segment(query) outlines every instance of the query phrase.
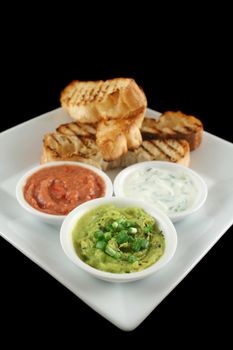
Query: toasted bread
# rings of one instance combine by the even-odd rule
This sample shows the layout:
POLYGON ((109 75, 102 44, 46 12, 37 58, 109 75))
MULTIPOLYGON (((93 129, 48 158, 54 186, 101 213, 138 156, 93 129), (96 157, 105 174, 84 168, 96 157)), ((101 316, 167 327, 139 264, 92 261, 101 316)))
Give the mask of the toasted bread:
POLYGON ((200 120, 193 116, 189 116, 184 114, 180 112, 174 112, 168 111, 161 115, 159 119, 160 120, 156 120, 147 118, 144 119, 141 130, 143 139, 162 139, 173 138, 178 140, 182 139, 186 140, 189 144, 191 151, 195 149, 200 145, 202 138, 203 130, 203 126, 200 120))
POLYGON ((88 129, 88 126, 81 124, 82 128, 78 123, 70 123, 60 126, 56 132, 44 135, 41 163, 63 160, 76 161, 83 162, 95 166, 104 170, 114 169, 120 167, 125 167, 134 163, 152 160, 162 160, 174 162, 188 166, 189 164, 189 145, 187 141, 183 140, 168 139, 164 140, 155 140, 143 141, 141 146, 134 150, 129 151, 117 159, 112 161, 105 161, 96 143, 95 136, 92 129, 88 129))
POLYGON ((122 119, 112 119, 104 121, 99 122, 97 127, 96 140, 98 146, 103 156, 104 160, 109 161, 115 160, 124 154, 130 149, 132 150, 138 148, 142 142, 142 139, 140 129, 144 116, 144 112, 141 114, 122 119))
POLYGON ((87 136, 71 135, 67 134, 67 130, 63 126, 62 130, 65 131, 65 134, 58 132, 51 133, 44 136, 43 142, 43 146, 41 158, 41 164, 48 162, 62 160, 83 162, 100 168, 104 168, 104 162, 101 154, 96 144, 95 140, 91 137, 87 136))
POLYGON ((114 169, 120 167, 126 167, 133 164, 146 161, 152 161, 156 160, 161 161, 167 161, 176 163, 181 164, 188 167, 190 163, 190 154, 189 145, 186 140, 180 140, 168 139, 166 140, 157 140, 143 141, 142 145, 138 149, 131 151, 129 151, 117 160, 111 162, 107 162, 103 165, 106 167, 102 170, 107 170, 114 169))
POLYGON ((62 105, 73 119, 82 123, 95 123, 103 119, 126 118, 132 115, 136 115, 142 112, 146 108, 147 102, 144 92, 139 87, 133 79, 125 78, 117 78, 112 80, 102 81, 88 81, 84 82, 76 80, 72 82, 62 91, 60 100, 62 105))
POLYGON ((60 125, 56 130, 58 132, 65 135, 70 135, 70 136, 74 135, 79 136, 86 136, 95 138, 96 136, 96 131, 97 125, 95 124, 86 124, 75 122, 70 122, 72 123, 68 123, 60 125))

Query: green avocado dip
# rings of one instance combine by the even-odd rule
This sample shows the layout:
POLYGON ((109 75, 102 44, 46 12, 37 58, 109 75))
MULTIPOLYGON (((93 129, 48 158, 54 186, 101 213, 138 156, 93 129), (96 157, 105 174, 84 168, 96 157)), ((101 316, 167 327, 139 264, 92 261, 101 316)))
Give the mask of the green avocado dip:
POLYGON ((154 218, 148 214, 143 209, 137 208, 118 208, 112 205, 104 205, 96 208, 83 215, 74 227, 72 234, 74 247, 77 254, 84 262, 97 269, 104 271, 115 273, 127 273, 140 271, 152 265, 163 255, 165 248, 165 239, 154 218))

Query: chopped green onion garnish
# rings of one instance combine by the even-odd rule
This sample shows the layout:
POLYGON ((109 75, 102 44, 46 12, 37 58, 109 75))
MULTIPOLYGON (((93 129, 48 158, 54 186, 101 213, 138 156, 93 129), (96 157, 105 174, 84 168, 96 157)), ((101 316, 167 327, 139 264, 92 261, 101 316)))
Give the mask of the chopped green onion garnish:
POLYGON ((104 250, 107 244, 105 241, 97 241, 96 246, 96 248, 103 250, 104 250))
POLYGON ((124 224, 126 228, 128 228, 132 226, 132 222, 128 221, 126 221, 125 224, 124 224))
POLYGON ((125 229, 125 228, 124 224, 119 223, 117 229, 118 232, 124 229, 125 229))
POLYGON ((120 224, 124 224, 126 221, 124 218, 120 218, 116 221, 120 224))
POLYGON ((132 249, 135 253, 136 252, 140 251, 141 247, 141 241, 139 239, 135 240, 132 244, 132 249))
POLYGON ((137 257, 133 256, 135 255, 131 255, 129 256, 128 257, 128 261, 129 263, 133 263, 138 260, 137 257))
POLYGON ((139 250, 144 249, 148 248, 149 244, 149 241, 146 239, 136 239, 132 244, 132 250, 136 252, 141 251, 139 250))
POLYGON ((148 226, 144 227, 144 233, 151 233, 153 230, 153 226, 151 225, 146 225, 148 226))
POLYGON ((109 241, 112 237, 112 236, 111 232, 105 232, 104 235, 104 239, 105 241, 109 241))
POLYGON ((127 242, 129 237, 126 230, 122 230, 116 237, 116 240, 118 244, 121 244, 127 242))
POLYGON ((133 227, 130 227, 128 230, 128 231, 130 234, 134 234, 137 233, 137 228, 133 227))
POLYGON ((108 245, 107 245, 105 249, 105 253, 111 256, 112 257, 117 259, 121 257, 121 253, 117 251, 108 245))
POLYGON ((142 239, 140 240, 141 244, 141 249, 145 249, 148 248, 149 244, 149 241, 146 239, 142 239))
POLYGON ((128 238, 128 242, 132 243, 133 242, 135 241, 135 238, 129 235, 128 238))
POLYGON ((118 221, 117 223, 116 221, 112 223, 112 228, 116 229, 118 226, 118 221))
POLYGON ((110 224, 108 224, 104 227, 105 231, 111 231, 112 229, 112 225, 110 224))
POLYGON ((102 231, 100 230, 99 230, 95 232, 95 238, 98 240, 100 240, 104 238, 104 235, 102 231))

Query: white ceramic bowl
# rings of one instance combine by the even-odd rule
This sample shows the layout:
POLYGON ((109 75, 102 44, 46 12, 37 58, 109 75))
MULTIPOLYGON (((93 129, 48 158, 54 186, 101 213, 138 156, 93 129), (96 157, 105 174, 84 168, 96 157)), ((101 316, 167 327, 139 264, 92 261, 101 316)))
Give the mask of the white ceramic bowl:
POLYGON ((106 188, 106 192, 104 197, 111 197, 113 193, 113 188, 111 179, 101 170, 93 166, 78 162, 62 161, 58 161, 56 162, 52 162, 37 166, 31 169, 24 174, 18 182, 16 188, 16 197, 20 205, 31 214, 37 218, 47 223, 54 224, 61 224, 67 215, 58 215, 48 214, 40 211, 32 207, 25 199, 23 191, 28 178, 35 173, 40 170, 47 167, 51 167, 63 165, 73 165, 81 167, 92 170, 94 172, 102 178, 105 184, 106 188))
POLYGON ((177 236, 176 231, 171 221, 164 213, 141 201, 133 200, 125 198, 119 198, 114 197, 110 198, 101 198, 92 200, 81 205, 68 214, 63 223, 60 232, 60 237, 61 245, 65 253, 71 261, 72 261, 80 268, 97 278, 111 282, 129 282, 142 279, 156 272, 166 265, 170 261, 174 254, 177 246, 177 236), (82 261, 76 252, 72 240, 72 231, 75 225, 82 216, 89 211, 103 204, 112 204, 118 207, 138 207, 144 209, 149 214, 156 219, 165 237, 165 252, 159 260, 151 266, 142 271, 138 272, 118 274, 115 273, 105 272, 94 268, 82 261))
MULTIPOLYGON (((169 162, 159 161, 150 161, 136 164, 128 167, 121 171, 116 177, 114 181, 114 192, 117 197, 126 197, 126 194, 124 192, 124 185, 126 178, 131 177, 136 170, 145 170, 149 168, 161 169, 165 169, 172 173, 181 172, 185 174, 190 177, 193 183, 196 188, 196 195, 192 205, 185 210, 175 213, 169 214, 169 218, 174 222, 178 221, 185 218, 196 211, 201 208, 205 201, 207 197, 207 186, 202 178, 194 171, 184 166, 177 164, 169 162)), ((135 198, 137 195, 135 192, 135 198)), ((131 198, 130 196, 126 198, 131 198)), ((153 205, 152 203, 149 204, 153 205)))

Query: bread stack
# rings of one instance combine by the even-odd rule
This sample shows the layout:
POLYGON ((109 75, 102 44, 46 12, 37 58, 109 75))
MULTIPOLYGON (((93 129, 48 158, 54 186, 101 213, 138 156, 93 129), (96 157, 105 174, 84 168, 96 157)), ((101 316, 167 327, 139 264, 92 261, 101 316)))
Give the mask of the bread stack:
POLYGON ((116 160, 130 149, 138 148, 142 142, 140 130, 146 109, 147 103, 145 95, 133 79, 116 78, 111 80, 92 82, 86 82, 74 81, 65 88, 61 94, 61 104, 75 121, 82 123, 96 124, 96 142, 102 155, 104 160, 109 161, 116 160))
POLYGON ((202 123, 197 118, 185 115, 180 112, 165 112, 158 121, 153 119, 145 118, 147 103, 146 96, 133 79, 116 78, 111 80, 92 82, 85 82, 75 81, 68 85, 61 93, 61 104, 75 122, 65 124, 58 127, 56 132, 44 135, 41 163, 59 160, 68 160, 84 162, 106 170, 119 167, 124 167, 139 162, 149 160, 163 160, 175 162, 189 166, 189 151, 198 147, 201 142, 203 130, 202 123))

